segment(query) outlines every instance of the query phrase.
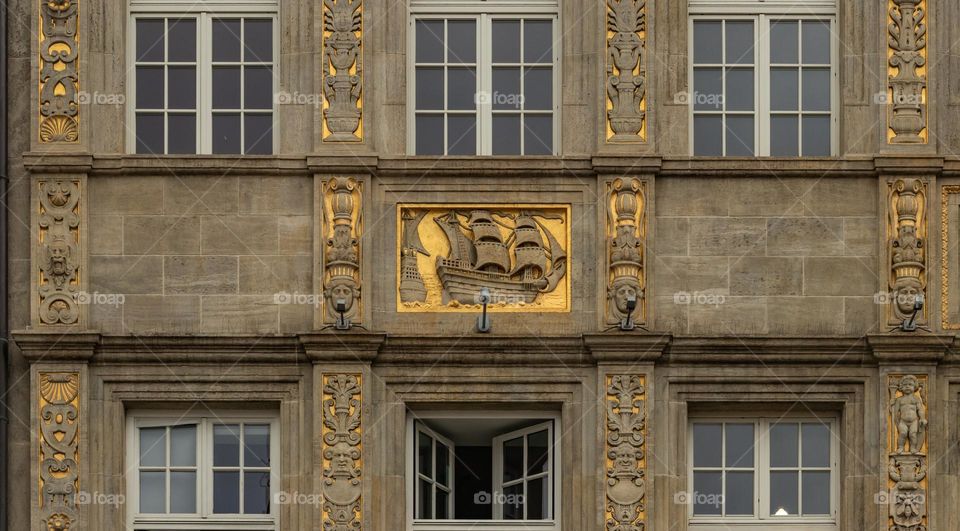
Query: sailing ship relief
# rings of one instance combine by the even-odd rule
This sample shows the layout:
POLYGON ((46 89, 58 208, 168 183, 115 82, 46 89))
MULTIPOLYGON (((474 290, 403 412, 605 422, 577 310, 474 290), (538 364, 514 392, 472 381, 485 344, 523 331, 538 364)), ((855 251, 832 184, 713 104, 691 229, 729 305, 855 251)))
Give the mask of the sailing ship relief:
POLYGON ((449 310, 478 305, 478 295, 484 287, 490 291, 493 308, 520 308, 532 306, 555 310, 567 309, 567 275, 568 207, 515 206, 510 208, 460 206, 448 208, 425 207, 419 208, 401 206, 400 219, 401 226, 399 295, 401 310, 428 311, 438 306, 449 310))

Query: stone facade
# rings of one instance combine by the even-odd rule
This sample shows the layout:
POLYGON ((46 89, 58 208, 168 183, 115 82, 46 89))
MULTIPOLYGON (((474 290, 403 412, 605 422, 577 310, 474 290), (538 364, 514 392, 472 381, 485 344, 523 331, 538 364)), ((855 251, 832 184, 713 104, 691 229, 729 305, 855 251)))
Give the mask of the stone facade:
POLYGON ((75 93, 125 94, 127 29, 126 2, 42 1, 9 2, 10 166, 8 272, 11 342, 7 529, 128 530, 125 505, 80 503, 79 493, 127 493, 125 424, 132 409, 208 404, 261 407, 276 412, 281 430, 280 491, 322 495, 323 505, 278 505, 279 530, 399 531, 407 520, 406 421, 425 407, 550 410, 561 417, 559 522, 563 531, 687 529, 688 506, 676 501, 689 486, 688 420, 716 411, 780 415, 796 407, 836 417, 840 440, 838 530, 945 531, 955 527, 960 465, 960 253, 960 8, 956 1, 839 2, 838 155, 822 159, 690 157, 689 108, 674 97, 688 88, 688 22, 686 2, 561 0, 560 140, 556 157, 413 157, 407 147, 408 15, 404 2, 280 0, 277 85, 286 93, 323 95, 322 104, 278 104, 277 154, 269 157, 188 156, 144 157, 125 153, 124 107, 75 98, 75 93), (413 273, 418 263, 434 265, 441 245, 410 228, 424 211, 455 213, 463 204, 556 239, 565 254, 557 284, 531 294, 563 301, 554 307, 506 303, 490 312, 491 333, 477 333, 478 303, 437 310, 416 306, 441 289, 413 273), (49 39, 67 40, 71 52, 52 58, 49 39), (339 298, 353 328, 337 330, 339 298), (39 40, 34 28, 69 20, 39 40), (916 331, 900 326, 915 316, 916 331), (628 315, 634 330, 619 330, 628 315))

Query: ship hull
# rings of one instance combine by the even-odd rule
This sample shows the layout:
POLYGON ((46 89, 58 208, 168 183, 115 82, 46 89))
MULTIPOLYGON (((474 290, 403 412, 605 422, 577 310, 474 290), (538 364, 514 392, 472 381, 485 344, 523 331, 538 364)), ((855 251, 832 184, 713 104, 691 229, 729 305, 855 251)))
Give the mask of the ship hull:
POLYGON ((437 264, 437 272, 444 291, 444 304, 454 301, 464 304, 472 305, 479 304, 479 294, 483 288, 488 289, 493 297, 492 303, 505 302, 512 304, 519 303, 532 304, 540 293, 545 281, 541 280, 529 282, 510 278, 508 274, 483 272, 464 268, 455 261, 440 259, 437 264))

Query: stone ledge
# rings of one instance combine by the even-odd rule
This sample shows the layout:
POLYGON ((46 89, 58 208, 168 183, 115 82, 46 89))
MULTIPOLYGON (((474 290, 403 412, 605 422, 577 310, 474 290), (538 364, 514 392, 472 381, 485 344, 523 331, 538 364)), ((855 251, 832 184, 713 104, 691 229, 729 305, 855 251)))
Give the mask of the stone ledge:
POLYGON ((458 337, 408 336, 389 336, 375 363, 379 364, 476 365, 493 365, 582 366, 592 365, 589 356, 584 349, 581 336, 543 337, 486 335, 472 334, 458 337))
POLYGON ((660 359, 671 342, 672 336, 668 333, 654 333, 648 334, 614 332, 599 334, 583 334, 583 342, 591 356, 597 363, 654 362, 660 359))
POLYGON ((937 364, 944 359, 947 353, 953 346, 956 339, 955 335, 940 335, 934 334, 913 333, 909 334, 868 335, 867 338, 873 357, 881 363, 922 364, 937 364))
POLYGON ((81 332, 64 330, 60 332, 48 331, 22 330, 11 333, 13 339, 25 358, 31 363, 54 361, 65 361, 88 362, 94 355, 101 337, 99 333, 91 332, 81 332))
POLYGON ((369 363, 376 359, 387 334, 355 331, 348 331, 342 333, 326 332, 317 332, 300 334, 298 338, 308 359, 315 362, 369 363))
POLYGON ((772 363, 809 364, 861 364, 872 361, 865 341, 861 338, 755 337, 737 338, 715 338, 693 337, 674 338, 668 348, 664 361, 668 363, 722 363, 726 362, 768 364, 772 363))

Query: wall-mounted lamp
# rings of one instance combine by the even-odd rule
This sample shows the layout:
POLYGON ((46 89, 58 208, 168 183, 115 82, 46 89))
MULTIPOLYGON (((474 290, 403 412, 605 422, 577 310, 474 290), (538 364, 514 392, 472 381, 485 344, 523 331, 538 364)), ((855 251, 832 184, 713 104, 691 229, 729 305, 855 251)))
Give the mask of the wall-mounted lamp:
POLYGON ((914 306, 914 310, 910 317, 903 320, 900 326, 901 331, 908 332, 916 331, 917 327, 916 320, 917 315, 922 309, 924 305, 924 297, 922 293, 915 295, 914 306))
POLYGON ((335 302, 335 308, 338 314, 335 325, 336 330, 348 330, 352 327, 350 320, 344 316, 347 309, 346 300, 344 299, 337 299, 335 302))
POLYGON ((486 333, 491 330, 491 324, 487 309, 489 303, 491 299, 490 291, 486 288, 482 288, 477 301, 482 305, 482 314, 478 317, 477 328, 477 332, 486 333))
POLYGON ((637 299, 635 295, 629 295, 626 300, 626 316, 621 321, 619 327, 620 331, 629 331, 634 330, 635 326, 634 322, 632 320, 632 314, 637 306, 637 299))

